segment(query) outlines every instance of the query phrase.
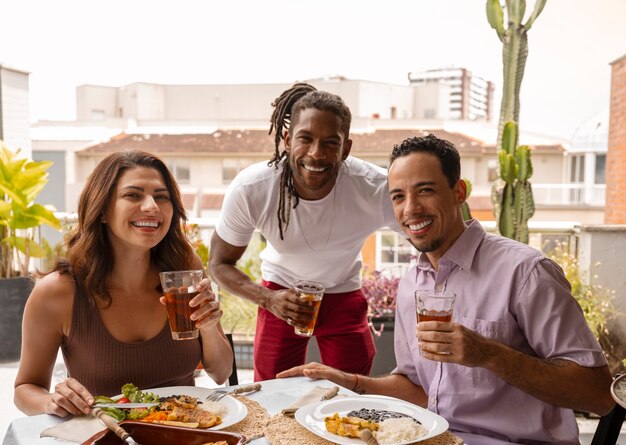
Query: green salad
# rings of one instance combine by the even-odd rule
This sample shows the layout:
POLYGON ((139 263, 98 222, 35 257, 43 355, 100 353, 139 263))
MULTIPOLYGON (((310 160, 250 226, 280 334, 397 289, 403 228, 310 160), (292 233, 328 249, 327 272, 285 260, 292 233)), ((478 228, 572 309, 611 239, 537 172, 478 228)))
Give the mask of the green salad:
MULTIPOLYGON (((132 383, 128 383, 121 387, 122 396, 115 399, 100 395, 95 397, 94 404, 105 403, 110 404, 121 403, 151 403, 160 401, 159 395, 149 392, 144 392, 139 389, 132 383)), ((126 420, 135 420, 142 419, 155 410, 156 407, 152 407, 125 409, 111 407, 109 408, 100 408, 105 412, 119 421, 126 420)))

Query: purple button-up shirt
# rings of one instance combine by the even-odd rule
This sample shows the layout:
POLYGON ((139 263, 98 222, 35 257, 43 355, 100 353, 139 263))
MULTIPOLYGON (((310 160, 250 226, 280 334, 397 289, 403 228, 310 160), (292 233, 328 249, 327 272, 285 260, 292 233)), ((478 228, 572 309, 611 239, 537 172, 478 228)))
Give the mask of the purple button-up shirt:
POLYGON ((418 289, 444 289, 456 293, 453 321, 526 354, 537 357, 568 359, 588 368, 606 365, 601 348, 588 327, 581 309, 570 293, 570 287, 559 266, 535 249, 503 237, 486 234, 479 222, 471 221, 463 233, 439 261, 439 271, 434 270, 425 254, 420 255, 417 266, 409 271, 399 284, 395 328, 396 372, 405 375, 414 383, 422 386, 428 395, 428 409, 441 415, 450 423, 450 428, 472 445, 522 443, 579 444, 578 430, 573 411, 548 404, 508 384, 487 369, 430 361, 420 356, 416 338, 416 317, 414 293, 418 289))

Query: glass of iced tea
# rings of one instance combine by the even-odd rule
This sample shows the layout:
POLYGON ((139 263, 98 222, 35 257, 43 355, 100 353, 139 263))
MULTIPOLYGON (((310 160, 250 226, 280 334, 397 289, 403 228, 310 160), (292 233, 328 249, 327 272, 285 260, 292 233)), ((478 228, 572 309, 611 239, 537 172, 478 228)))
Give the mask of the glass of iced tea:
POLYGON ((294 327, 295 334, 308 337, 312 336, 325 289, 324 285, 320 283, 311 281, 299 281, 294 284, 294 290, 296 294, 301 300, 313 302, 314 311, 312 320, 303 328, 298 327, 294 327))
POLYGON ((453 292, 442 290, 417 290, 415 294, 416 310, 418 323, 424 321, 433 321, 450 322, 452 318, 452 314, 456 296, 453 292))
POLYGON ((194 323, 190 318, 191 314, 195 309, 189 306, 189 301, 199 293, 196 289, 203 277, 203 270, 189 270, 185 271, 172 271, 162 272, 159 274, 167 308, 169 323, 173 340, 185 340, 198 338, 199 332, 194 323))

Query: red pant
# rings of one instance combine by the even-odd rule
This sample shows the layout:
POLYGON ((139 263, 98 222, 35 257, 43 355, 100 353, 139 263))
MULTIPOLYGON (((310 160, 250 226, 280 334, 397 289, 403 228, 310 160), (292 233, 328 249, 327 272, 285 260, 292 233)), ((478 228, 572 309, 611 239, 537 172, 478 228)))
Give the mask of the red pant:
MULTIPOLYGON (((314 334, 317 340, 322 363, 344 371, 368 375, 371 368, 376 350, 370 329, 367 323, 367 303, 361 290, 350 292, 324 295, 319 312, 314 334)), ((304 364, 309 338, 294 334, 294 328, 265 309, 259 307, 254 345, 254 381, 274 379, 277 373, 295 366, 304 364)), ((274 283, 262 281, 262 285, 270 289, 282 289, 283 287, 274 283)))

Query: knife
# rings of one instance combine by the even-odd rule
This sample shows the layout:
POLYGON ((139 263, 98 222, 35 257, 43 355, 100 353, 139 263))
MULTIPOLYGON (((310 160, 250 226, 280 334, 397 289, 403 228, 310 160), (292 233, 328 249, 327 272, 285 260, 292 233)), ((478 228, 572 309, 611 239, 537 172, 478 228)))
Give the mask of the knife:
POLYGON ((122 409, 143 408, 147 408, 157 406, 161 403, 159 402, 151 402, 149 403, 100 403, 93 405, 93 408, 115 408, 122 409))

